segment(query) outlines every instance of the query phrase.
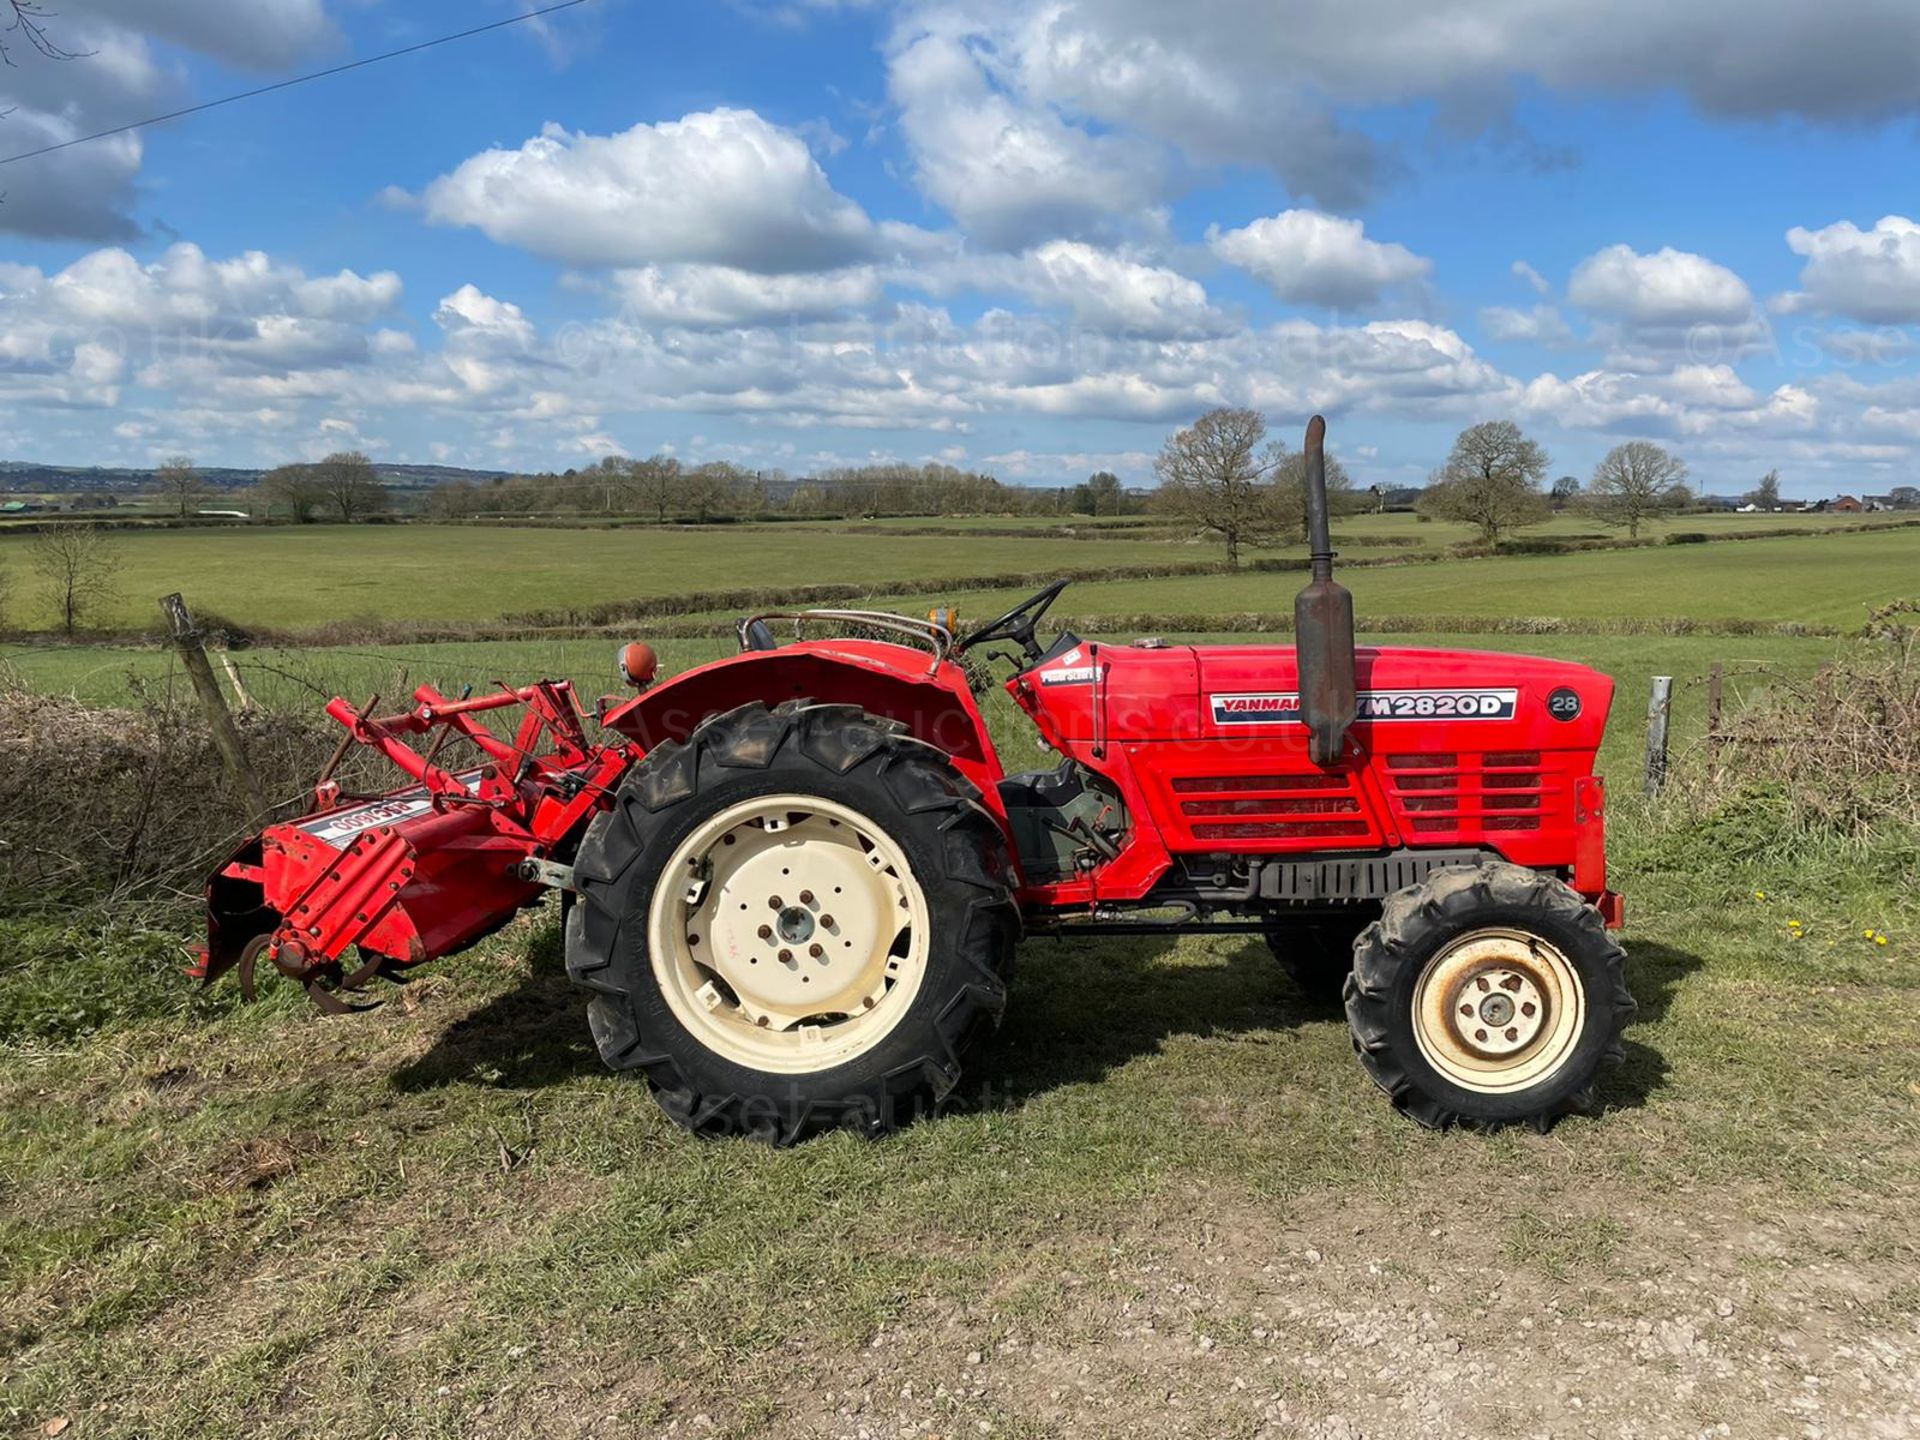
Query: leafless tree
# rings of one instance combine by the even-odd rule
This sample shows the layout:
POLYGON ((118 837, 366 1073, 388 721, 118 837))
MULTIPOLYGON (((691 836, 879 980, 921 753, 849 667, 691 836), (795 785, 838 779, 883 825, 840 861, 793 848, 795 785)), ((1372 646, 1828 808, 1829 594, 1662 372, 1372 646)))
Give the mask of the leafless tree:
POLYGON ((90 523, 51 523, 34 536, 29 551, 32 568, 39 579, 44 600, 57 617, 64 632, 71 635, 83 619, 118 596, 113 579, 118 562, 117 549, 105 531, 90 523))
POLYGON ((1692 496, 1684 483, 1688 468, 1684 462, 1655 443, 1635 439, 1612 448, 1596 468, 1586 496, 1586 506, 1606 523, 1623 526, 1636 538, 1642 523, 1686 505, 1692 496))
POLYGON ((44 58, 55 60, 71 60, 93 53, 68 51, 48 34, 45 22, 53 17, 53 12, 46 10, 38 0, 7 0, 12 20, 0 28, 0 62, 10 66, 15 64, 8 41, 10 35, 23 40, 44 58))
POLYGON ((653 513, 657 524, 663 524, 669 513, 679 505, 682 473, 681 463, 672 456, 657 455, 650 458, 634 462, 630 468, 631 491, 641 511, 653 513))
POLYGON ((1501 537, 1514 529, 1541 522, 1549 515, 1548 503, 1539 488, 1550 464, 1545 450, 1509 420, 1478 423, 1459 434, 1448 460, 1418 502, 1423 514, 1475 525, 1488 545, 1497 545, 1501 537))
POLYGON ((166 505, 176 508, 178 517, 185 518, 195 504, 210 493, 210 488, 202 478, 192 458, 184 455, 177 455, 164 460, 156 471, 153 485, 154 491, 166 505))
POLYGON ((1758 509, 1771 512, 1779 507, 1781 499, 1779 474, 1776 468, 1766 473, 1754 490, 1748 492, 1744 498, 1749 503, 1755 505, 1758 509))
POLYGON ((272 469, 262 477, 257 488, 265 509, 269 512, 276 505, 284 507, 295 523, 309 523, 327 498, 312 465, 290 464, 272 469))
POLYGON ((1285 458, 1278 446, 1261 447, 1267 429, 1260 413, 1250 409, 1221 407, 1203 414, 1193 425, 1170 436, 1153 465, 1161 484, 1155 498, 1157 507, 1223 539, 1229 566, 1238 568, 1242 547, 1258 544, 1282 532, 1286 525, 1270 475, 1285 458))
POLYGON ((383 512, 388 508, 388 495, 367 455, 357 452, 335 452, 310 468, 322 504, 332 508, 342 522, 347 523, 383 512))
MULTIPOLYGON (((1275 507, 1282 533, 1289 539, 1307 540, 1305 465, 1305 451, 1283 451, 1283 457, 1275 468, 1273 478, 1275 507)), ((1361 507, 1362 499, 1354 494, 1352 480, 1336 456, 1327 455, 1325 461, 1325 478, 1331 515, 1349 514, 1361 507)))

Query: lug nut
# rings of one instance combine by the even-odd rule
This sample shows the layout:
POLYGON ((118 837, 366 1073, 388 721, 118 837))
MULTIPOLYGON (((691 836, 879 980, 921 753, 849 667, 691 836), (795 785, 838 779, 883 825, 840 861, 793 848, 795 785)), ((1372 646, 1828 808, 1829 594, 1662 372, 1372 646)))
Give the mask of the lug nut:
POLYGON ((830 914, 821 914, 819 922, 822 926, 830 928, 834 926, 834 917, 830 914))
POLYGON ((783 948, 778 953, 778 958, 782 963, 793 964, 793 956, 791 950, 783 948))
POLYGON ((770 908, 777 910, 783 908, 784 904, 783 900, 777 894, 769 897, 768 903, 770 908))
POLYGON ((814 958, 818 959, 824 955, 824 949, 820 944, 814 943, 809 946, 809 955, 814 958))
POLYGON ((802 905, 813 905, 815 897, 810 890, 804 890, 800 892, 799 900, 802 905))
POLYGON ((763 924, 759 926, 757 932, 758 938, 765 940, 770 940, 773 936, 773 931, 771 927, 763 924))

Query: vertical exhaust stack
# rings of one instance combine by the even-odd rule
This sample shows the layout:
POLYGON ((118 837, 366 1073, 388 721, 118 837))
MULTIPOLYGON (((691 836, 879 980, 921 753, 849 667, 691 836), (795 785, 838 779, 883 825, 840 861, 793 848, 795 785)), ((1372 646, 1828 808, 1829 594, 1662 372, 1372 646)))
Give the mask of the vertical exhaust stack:
POLYGON ((1325 419, 1315 414, 1308 424, 1305 440, 1305 502, 1312 578, 1295 599, 1295 621, 1301 714, 1310 731, 1309 752, 1312 763, 1324 766, 1336 764, 1343 754, 1344 738, 1356 715, 1354 615, 1351 593, 1332 579, 1333 551, 1331 545, 1324 456, 1325 419))

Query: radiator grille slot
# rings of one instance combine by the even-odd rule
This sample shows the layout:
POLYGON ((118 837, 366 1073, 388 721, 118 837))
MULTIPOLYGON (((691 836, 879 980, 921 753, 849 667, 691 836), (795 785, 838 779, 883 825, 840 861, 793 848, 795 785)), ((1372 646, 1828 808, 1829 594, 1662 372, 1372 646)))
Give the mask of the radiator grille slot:
POLYGON ((1195 840, 1226 841, 1266 839, 1339 839, 1374 834, 1374 827, 1347 775, 1310 773, 1288 775, 1178 776, 1170 781, 1183 817, 1189 820, 1195 840))
POLYGON ((1549 783, 1540 751, 1514 751, 1483 754, 1394 754, 1387 757, 1389 799, 1412 833, 1423 835, 1459 834, 1466 837, 1485 832, 1538 831, 1549 783))

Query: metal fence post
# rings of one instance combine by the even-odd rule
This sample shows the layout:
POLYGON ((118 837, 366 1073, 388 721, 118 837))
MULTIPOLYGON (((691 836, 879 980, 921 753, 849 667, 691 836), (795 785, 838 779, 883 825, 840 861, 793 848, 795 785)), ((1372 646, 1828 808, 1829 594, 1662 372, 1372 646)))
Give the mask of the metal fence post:
POLYGON ((1645 793, 1650 797, 1658 794, 1665 782, 1668 768, 1668 737, 1672 676, 1653 676, 1649 706, 1645 761, 1645 793))

